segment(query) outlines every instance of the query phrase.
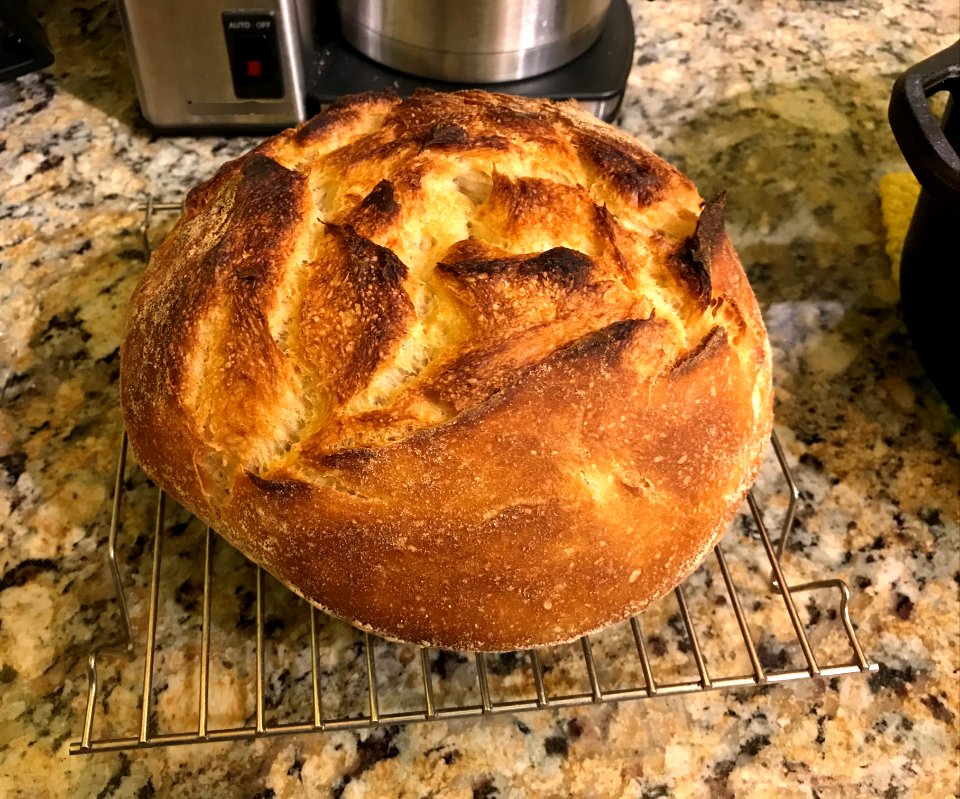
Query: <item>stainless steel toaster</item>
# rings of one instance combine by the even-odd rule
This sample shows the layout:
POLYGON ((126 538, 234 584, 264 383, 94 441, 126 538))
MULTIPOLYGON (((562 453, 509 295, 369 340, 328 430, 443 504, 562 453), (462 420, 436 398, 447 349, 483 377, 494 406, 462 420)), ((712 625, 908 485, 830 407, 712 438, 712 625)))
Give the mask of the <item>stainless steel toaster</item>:
POLYGON ((121 16, 142 112, 147 121, 161 129, 200 128, 273 128, 286 126, 306 118, 306 71, 314 53, 312 0, 187 0, 120 0, 121 16))

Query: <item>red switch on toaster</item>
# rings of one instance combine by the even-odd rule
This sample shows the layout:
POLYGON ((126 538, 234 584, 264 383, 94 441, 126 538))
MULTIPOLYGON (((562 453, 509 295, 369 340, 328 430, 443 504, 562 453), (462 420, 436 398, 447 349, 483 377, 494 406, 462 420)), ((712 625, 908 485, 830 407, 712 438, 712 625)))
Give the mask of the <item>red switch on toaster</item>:
POLYGON ((271 13, 229 11, 222 14, 223 25, 235 97, 239 99, 278 99, 284 97, 284 84, 279 55, 277 23, 271 13))

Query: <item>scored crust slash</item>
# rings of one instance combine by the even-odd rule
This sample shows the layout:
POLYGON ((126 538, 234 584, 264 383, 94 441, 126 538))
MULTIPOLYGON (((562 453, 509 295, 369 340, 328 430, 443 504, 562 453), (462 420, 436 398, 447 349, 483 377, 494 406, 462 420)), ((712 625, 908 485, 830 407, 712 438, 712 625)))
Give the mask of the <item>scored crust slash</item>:
POLYGON ((388 637, 452 649, 509 650, 567 641, 638 612, 689 574, 718 540, 758 472, 772 424, 771 355, 756 302, 723 225, 723 196, 704 204, 690 180, 635 141, 568 104, 475 92, 422 92, 406 100, 384 93, 347 97, 307 123, 269 139, 190 192, 184 214, 151 259, 131 301, 121 355, 121 400, 130 441, 144 470, 166 491, 297 593, 329 612, 388 637))

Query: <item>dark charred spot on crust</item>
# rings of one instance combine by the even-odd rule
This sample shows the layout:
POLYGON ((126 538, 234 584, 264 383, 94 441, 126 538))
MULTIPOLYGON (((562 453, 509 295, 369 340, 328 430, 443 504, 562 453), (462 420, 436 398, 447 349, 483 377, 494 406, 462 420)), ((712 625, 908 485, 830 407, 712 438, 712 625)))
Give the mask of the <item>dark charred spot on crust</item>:
POLYGON ((482 113, 488 123, 499 129, 516 133, 530 139, 554 139, 558 137, 554 127, 554 120, 537 111, 523 110, 512 107, 508 104, 502 103, 491 106, 487 103, 481 103, 482 113))
POLYGON ((655 157, 639 149, 630 148, 613 138, 592 131, 578 133, 575 138, 575 145, 580 155, 590 163, 601 178, 609 181, 618 191, 631 198, 638 207, 645 207, 661 199, 667 182, 663 167, 655 157))
POLYGON ((357 114, 356 110, 348 107, 335 110, 332 106, 306 122, 297 129, 294 135, 295 142, 303 146, 314 140, 321 138, 326 131, 347 119, 355 118, 357 114))
POLYGON ((710 270, 713 259, 723 245, 725 234, 724 220, 725 204, 725 193, 722 192, 705 204, 699 219, 693 236, 687 241, 687 251, 689 260, 701 267, 700 272, 706 276, 706 286, 700 295, 709 303, 711 290, 710 281, 710 270))
POLYGON ((377 459, 377 451, 367 447, 353 447, 349 449, 341 449, 334 452, 328 452, 314 459, 313 463, 318 467, 325 469, 333 469, 346 472, 356 471, 366 466, 377 459))
POLYGON ((264 272, 267 267, 266 261, 248 261, 237 266, 234 271, 234 275, 238 278, 245 281, 253 281, 264 272))
POLYGON ((705 203, 693 235, 686 241, 681 249, 668 263, 675 268, 678 279, 689 288, 698 301, 701 309, 705 309, 710 302, 712 290, 710 272, 711 264, 717 252, 722 246, 725 234, 724 220, 725 202, 725 193, 721 192, 713 199, 705 203))
POLYGON ((547 181, 537 178, 521 177, 514 181, 498 174, 494 177, 494 192, 508 198, 514 218, 521 223, 525 215, 535 213, 544 206, 548 205, 554 189, 547 181))
POLYGON ((397 139, 417 142, 421 148, 452 150, 473 150, 484 148, 503 151, 509 148, 509 140, 502 135, 475 136, 470 133, 471 128, 480 127, 531 135, 541 133, 548 128, 548 122, 538 115, 509 109, 490 109, 488 100, 476 102, 472 92, 439 93, 428 89, 417 89, 403 104, 403 108, 387 115, 383 128, 393 133, 397 139))
POLYGON ((344 449, 322 455, 314 459, 314 464, 318 467, 329 469, 347 471, 354 471, 366 465, 376 459, 377 454, 373 449, 364 447, 344 449))
POLYGON ((394 253, 362 236, 349 224, 339 225, 327 223, 326 227, 337 244, 327 254, 334 277, 318 289, 314 299, 324 311, 319 317, 322 321, 309 335, 317 336, 313 344, 330 359, 331 389, 339 400, 343 401, 361 387, 399 339, 414 314, 412 303, 402 287, 408 269, 394 253))
POLYGON ((417 90, 398 107, 389 112, 383 124, 384 130, 391 131, 397 139, 414 140, 422 146, 430 140, 434 132, 444 127, 450 128, 447 132, 448 139, 457 135, 452 128, 456 126, 457 115, 449 103, 443 100, 444 95, 428 90, 417 90))
POLYGON ((625 491, 633 496, 640 497, 644 496, 644 489, 640 486, 632 483, 620 477, 618 475, 615 479, 616 483, 625 491))
MULTIPOLYGON (((277 180, 279 176, 286 174, 296 175, 268 156, 258 152, 254 152, 242 160, 241 173, 244 180, 253 182, 254 186, 260 186, 266 183, 271 183, 277 180)), ((238 194, 242 193, 238 188, 238 194)))
POLYGON ((301 200, 307 179, 299 173, 282 166, 272 159, 257 152, 244 159, 230 214, 231 227, 245 231, 245 235, 261 236, 265 233, 288 227, 299 220, 301 215, 301 200))
POLYGON ((519 277, 540 279, 569 291, 578 290, 586 284, 594 264, 590 256, 567 247, 556 247, 539 254, 480 260, 464 260, 452 263, 438 263, 436 268, 467 283, 477 279, 501 278, 508 279, 519 277))
POLYGON ((489 135, 476 138, 463 147, 465 150, 468 146, 472 149, 490 149, 502 151, 507 151, 510 147, 509 141, 504 137, 497 135, 489 135))
POLYGON ((240 179, 234 198, 231 220, 236 227, 254 225, 257 233, 287 227, 301 218, 301 197, 306 180, 304 176, 281 165, 269 157, 259 154, 253 154, 244 161, 240 179))
POLYGON ((372 237, 398 223, 401 211, 401 207, 396 199, 394 185, 388 180, 384 179, 379 182, 348 217, 349 224, 357 233, 366 237, 372 237))
POLYGON ((564 247, 556 247, 524 260, 519 266, 517 273, 525 277, 540 276, 560 285, 569 290, 578 290, 585 284, 593 266, 593 261, 589 256, 579 251, 564 247))
POLYGON ((597 226, 603 233, 606 238, 612 240, 614 236, 614 230, 613 215, 607 209, 605 205, 600 205, 594 204, 594 215, 597 226))
POLYGON ((256 285, 270 277, 272 259, 269 254, 278 251, 273 242, 278 243, 282 252, 284 239, 291 229, 302 223, 302 213, 306 179, 298 173, 287 169, 270 158, 260 154, 253 154, 243 161, 225 233, 203 260, 204 267, 213 271, 231 274, 243 281, 256 285))
POLYGON ((294 479, 285 479, 279 480, 263 478, 250 471, 244 473, 255 487, 267 493, 277 496, 294 496, 311 492, 311 485, 294 479))
POLYGON ((373 279, 378 286, 400 287, 407 274, 407 268, 392 250, 381 246, 358 234, 352 225, 339 225, 328 223, 325 227, 338 235, 345 246, 348 257, 347 267, 354 278, 360 281, 373 279))
POLYGON ((434 149, 454 151, 461 150, 468 150, 473 151, 484 148, 500 150, 506 150, 509 146, 507 140, 501 136, 491 135, 476 137, 471 137, 467 130, 459 125, 452 123, 441 123, 425 133, 422 144, 422 149, 434 149))
POLYGON ((242 170, 243 159, 228 162, 219 168, 215 174, 207 181, 195 186, 188 191, 184 203, 185 217, 189 218, 202 211, 205 206, 212 200, 219 197, 225 186, 236 179, 236 175, 242 170))
POLYGON ((654 321, 648 319, 629 319, 613 323, 598 331, 586 335, 564 347, 556 353, 562 358, 579 358, 612 351, 619 352, 625 344, 629 342, 640 329, 654 321))
POLYGON ((717 353, 722 347, 728 343, 726 332, 723 327, 715 326, 694 349, 682 356, 672 364, 669 370, 670 376, 678 376, 688 373, 717 353))
POLYGON ((371 207, 379 211, 392 214, 400 208, 396 201, 393 186, 389 181, 384 179, 377 183, 373 190, 364 198, 360 205, 360 208, 371 207))
POLYGON ((428 132, 423 143, 424 148, 437 147, 441 148, 447 145, 453 145, 462 144, 468 141, 469 135, 465 129, 457 124, 449 123, 442 123, 428 132))
POLYGON ((726 192, 720 192, 717 196, 705 203, 694 234, 690 241, 691 252, 708 267, 711 260, 722 243, 725 230, 724 220, 725 212, 726 192))
MULTIPOLYGON (((193 194, 194 206, 183 219, 196 219, 216 242, 201 255, 195 252, 196 235, 184 233, 183 220, 158 250, 167 263, 177 262, 177 279, 164 285, 149 281, 142 285, 153 295, 146 301, 165 308, 154 316, 152 338, 164 342, 165 353, 177 354, 164 362, 168 382, 163 390, 180 390, 188 376, 188 353, 195 345, 194 331, 205 312, 220 304, 232 336, 220 337, 215 346, 223 350, 257 353, 239 365, 228 380, 243 382, 250 391, 258 380, 266 380, 277 363, 275 348, 262 308, 269 301, 294 247, 299 229, 306 224, 309 190, 306 177, 288 169, 263 154, 254 152, 232 163, 193 194)), ((143 309, 143 296, 134 301, 143 309)))
POLYGON ((319 138, 328 130, 348 120, 356 119, 360 114, 364 106, 388 100, 398 104, 400 100, 395 91, 387 90, 360 93, 338 100, 296 129, 294 137, 297 143, 302 145, 319 138))
POLYGON ((704 264, 693 257, 685 244, 680 250, 666 261, 680 284, 686 288, 695 299, 698 307, 703 310, 710 304, 712 287, 710 273, 704 264))

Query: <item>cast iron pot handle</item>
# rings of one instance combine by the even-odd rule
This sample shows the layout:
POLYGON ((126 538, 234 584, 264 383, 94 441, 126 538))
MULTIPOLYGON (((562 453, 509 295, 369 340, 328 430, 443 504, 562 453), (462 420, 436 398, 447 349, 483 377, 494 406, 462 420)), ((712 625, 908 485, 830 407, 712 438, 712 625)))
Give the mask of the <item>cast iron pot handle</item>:
POLYGON ((960 156, 948 140, 940 123, 932 111, 927 98, 939 91, 946 90, 950 92, 951 102, 955 102, 960 91, 960 40, 956 44, 916 64, 901 75, 894 85, 888 111, 889 121, 898 144, 906 160, 923 187, 941 197, 949 196, 955 199, 960 190, 960 156))
POLYGON ((31 17, 22 6, 22 0, 0 0, 0 69, 0 83, 49 66, 54 63, 54 57, 43 29, 31 17))

